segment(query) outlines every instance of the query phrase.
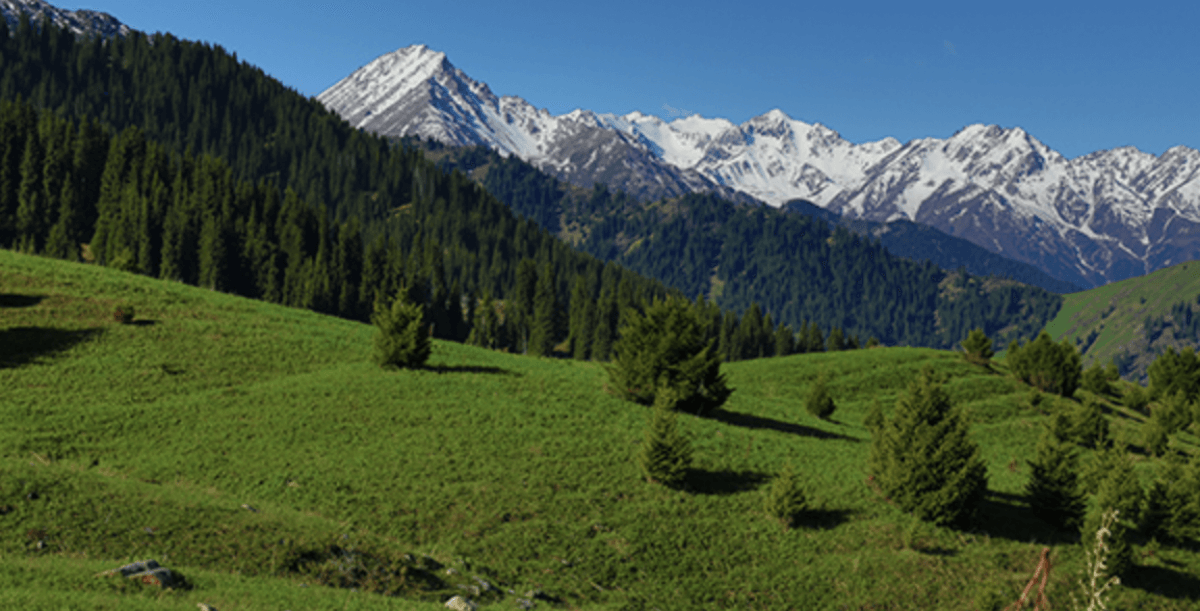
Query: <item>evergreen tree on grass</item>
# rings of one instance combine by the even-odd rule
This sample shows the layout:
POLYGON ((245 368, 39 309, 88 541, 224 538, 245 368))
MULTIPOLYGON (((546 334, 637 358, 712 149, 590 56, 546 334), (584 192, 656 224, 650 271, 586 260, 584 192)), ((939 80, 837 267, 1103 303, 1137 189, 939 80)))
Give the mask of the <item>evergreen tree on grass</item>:
MULTIPOLYGON (((1097 495, 1097 504, 1100 510, 1109 510, 1114 509, 1118 511, 1118 518, 1110 528, 1111 536, 1108 540, 1109 554, 1105 577, 1118 576, 1127 573, 1135 561, 1133 549, 1130 538, 1140 525, 1144 494, 1127 456, 1121 456, 1121 460, 1113 461, 1113 468, 1101 483, 1097 495)), ((1101 527, 1102 515, 1101 511, 1092 514, 1085 523, 1081 532, 1082 540, 1088 541, 1094 540, 1097 530, 1101 527)))
POLYGON ((1071 434, 1074 441, 1081 446, 1097 449, 1107 446, 1110 436, 1109 424, 1102 411, 1099 403, 1089 397, 1073 410, 1071 417, 1071 434))
POLYGON ((832 415, 836 408, 835 404, 827 388, 826 375, 822 372, 815 382, 806 400, 806 409, 808 413, 823 420, 832 415))
POLYGON ((807 507, 807 500, 789 462, 776 476, 767 491, 764 501, 764 509, 769 516, 781 522, 785 528, 792 526, 794 522, 807 507))
POLYGON ((692 461, 692 451, 689 440, 679 432, 675 412, 670 408, 679 399, 671 389, 665 387, 658 395, 638 457, 638 461, 643 473, 648 480, 670 487, 679 487, 684 483, 692 461))
POLYGON ((964 350, 964 356, 967 361, 978 365, 985 366, 989 363, 994 353, 992 349, 992 341, 987 336, 982 328, 976 328, 969 333, 967 338, 962 341, 961 345, 964 350))
POLYGON ((424 325, 424 307, 401 297, 394 300, 390 307, 383 307, 378 303, 372 321, 378 329, 375 339, 373 358, 376 363, 385 368, 417 368, 424 365, 431 353, 431 341, 424 325))
POLYGON ((978 447, 969 437, 968 423, 960 410, 952 406, 946 393, 934 379, 932 370, 926 367, 898 401, 893 417, 885 420, 873 435, 871 469, 883 493, 903 511, 912 513, 922 520, 941 525, 965 525, 973 519, 986 492, 987 472, 978 447))
POLYGON ((1026 485, 1026 492, 1032 509, 1035 515, 1059 529, 1077 529, 1085 511, 1084 496, 1079 487, 1078 476, 1077 456, 1071 444, 1057 437, 1050 428, 1042 434, 1036 449, 1035 459, 1029 462, 1030 478, 1026 485))

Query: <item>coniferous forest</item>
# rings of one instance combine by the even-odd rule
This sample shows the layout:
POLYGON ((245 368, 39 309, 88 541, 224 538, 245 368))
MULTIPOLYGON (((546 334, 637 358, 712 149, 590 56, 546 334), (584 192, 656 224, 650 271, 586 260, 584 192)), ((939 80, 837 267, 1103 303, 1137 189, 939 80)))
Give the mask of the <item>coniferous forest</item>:
MULTIPOLYGON (((623 309, 674 290, 701 301, 724 360, 883 344, 949 347, 977 325, 995 337, 1000 348, 1011 339, 1031 337, 1058 310, 1058 296, 1027 286, 946 273, 933 266, 892 257, 877 244, 811 218, 695 195, 645 206, 602 187, 568 201, 554 180, 515 160, 504 160, 479 186, 456 168, 431 164, 416 146, 393 143, 351 128, 339 118, 220 48, 160 34, 85 41, 57 28, 22 21, 15 31, 0 30, 0 99, 9 100, 3 119, 4 152, 0 181, 0 245, 66 258, 82 258, 146 274, 363 320, 377 298, 402 290, 425 305, 436 336, 509 349, 545 354, 567 339, 566 350, 578 358, 608 358, 623 309), (565 223, 579 234, 575 251, 554 237, 565 223)), ((473 166, 496 157, 475 150, 473 166)))

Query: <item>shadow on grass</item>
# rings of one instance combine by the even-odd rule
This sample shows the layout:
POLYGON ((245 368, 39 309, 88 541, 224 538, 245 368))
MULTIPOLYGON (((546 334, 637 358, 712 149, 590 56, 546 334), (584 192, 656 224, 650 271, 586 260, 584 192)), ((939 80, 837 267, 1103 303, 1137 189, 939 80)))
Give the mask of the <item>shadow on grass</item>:
POLYGON ((731 470, 711 471, 700 469, 690 469, 686 479, 686 489, 699 494, 723 496, 756 489, 770 478, 767 474, 754 471, 735 471, 731 470))
POLYGON ((1023 496, 1014 494, 989 490, 987 496, 981 504, 978 522, 976 530, 994 537, 1020 542, 1034 542, 1054 545, 1076 543, 1079 539, 1079 531, 1069 530, 1059 530, 1036 517, 1026 505, 1023 496))
POLYGON ((0 308, 16 308, 31 307, 41 302, 45 298, 42 296, 14 294, 0 294, 0 308))
POLYGON ((735 426, 752 429, 768 429, 790 434, 821 439, 836 439, 855 442, 860 440, 842 434, 829 432, 803 425, 781 421, 763 417, 722 410, 715 410, 704 417, 735 426))
POLYGON ((158 320, 146 320, 136 319, 127 324, 132 326, 143 327, 153 326, 158 324, 158 320))
POLYGON ((29 364, 37 359, 51 357, 92 338, 100 333, 102 329, 67 330, 39 327, 16 327, 0 331, 0 369, 18 367, 29 364))
POLYGON ((1138 566, 1132 568, 1122 578, 1121 585, 1128 587, 1135 588, 1177 600, 1185 600, 1200 601, 1200 579, 1186 572, 1158 566, 1138 566))
POLYGON ((437 373, 477 373, 507 375, 516 377, 520 377, 523 375, 499 367, 489 366, 455 365, 436 364, 431 365, 426 365, 423 369, 437 373))
POLYGON ((810 509, 802 512, 799 516, 797 521, 797 525, 804 528, 826 529, 832 529, 848 521, 854 512, 848 510, 836 509, 832 510, 828 509, 810 509))

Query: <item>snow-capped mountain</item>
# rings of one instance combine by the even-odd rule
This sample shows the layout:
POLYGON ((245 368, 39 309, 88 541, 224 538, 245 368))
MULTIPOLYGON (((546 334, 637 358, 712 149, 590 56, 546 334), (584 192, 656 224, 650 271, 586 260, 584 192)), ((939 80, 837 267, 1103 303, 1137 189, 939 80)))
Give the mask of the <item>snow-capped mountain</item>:
POLYGON ((0 11, 7 23, 9 30, 13 31, 18 25, 21 13, 29 14, 34 25, 39 23, 43 16, 48 16, 53 24, 67 28, 77 35, 97 35, 103 38, 109 38, 115 36, 125 36, 130 32, 130 28, 119 21, 114 17, 106 13, 83 9, 74 11, 65 10, 54 6, 42 0, 0 0, 0 11))
POLYGON ((487 145, 504 154, 514 154, 563 179, 588 187, 597 180, 644 198, 670 196, 689 191, 735 192, 775 206, 800 198, 847 216, 879 221, 910 219, 967 239, 994 252, 1036 265, 1057 278, 1088 288, 1200 257, 1200 151, 1178 146, 1158 157, 1125 147, 1068 160, 1021 129, 972 124, 946 139, 926 138, 902 144, 891 138, 854 145, 827 127, 795 120, 776 109, 738 125, 724 119, 690 116, 668 121, 638 112, 621 116, 578 110, 557 117, 515 96, 496 97, 486 84, 473 81, 438 52, 415 45, 380 57, 319 95, 317 99, 357 127, 389 136, 419 135, 453 145, 487 145))

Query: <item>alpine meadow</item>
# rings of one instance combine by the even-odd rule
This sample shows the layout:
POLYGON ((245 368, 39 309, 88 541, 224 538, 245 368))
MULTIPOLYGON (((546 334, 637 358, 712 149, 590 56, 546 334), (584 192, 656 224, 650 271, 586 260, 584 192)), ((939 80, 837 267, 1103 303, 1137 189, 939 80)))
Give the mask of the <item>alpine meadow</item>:
POLYGON ((95 30, 73 30, 87 14, 17 0, 12 21, 0 21, 0 550, 0 604, 21 609, 564 609, 626 611, 718 609, 942 610, 1097 609, 1185 611, 1200 605, 1200 269, 1194 260, 1084 291, 1062 279, 918 225, 848 220, 799 200, 778 208, 719 189, 681 193, 576 183, 492 148, 370 133, 214 44, 119 28, 91 13, 95 30))

